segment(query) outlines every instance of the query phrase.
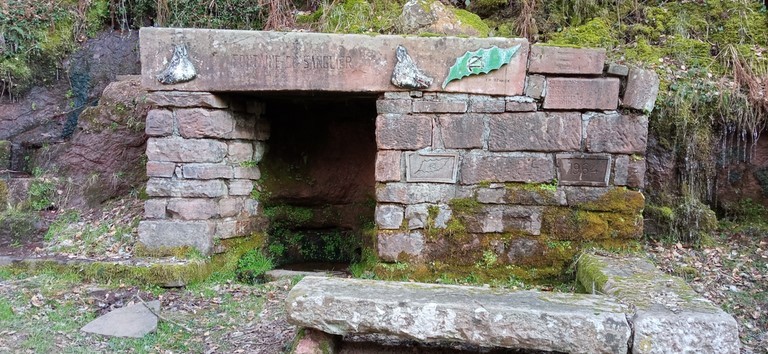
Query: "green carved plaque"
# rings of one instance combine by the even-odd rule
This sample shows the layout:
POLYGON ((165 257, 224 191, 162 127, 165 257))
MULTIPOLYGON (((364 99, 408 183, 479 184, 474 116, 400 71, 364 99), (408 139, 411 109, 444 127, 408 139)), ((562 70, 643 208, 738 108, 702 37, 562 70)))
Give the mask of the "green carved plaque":
POLYGON ((504 65, 508 64, 521 47, 520 44, 509 48, 502 49, 495 46, 488 48, 483 48, 476 51, 468 52, 462 56, 457 58, 455 63, 451 67, 447 76, 442 85, 443 90, 449 82, 473 75, 486 74, 492 71, 500 68, 504 65))

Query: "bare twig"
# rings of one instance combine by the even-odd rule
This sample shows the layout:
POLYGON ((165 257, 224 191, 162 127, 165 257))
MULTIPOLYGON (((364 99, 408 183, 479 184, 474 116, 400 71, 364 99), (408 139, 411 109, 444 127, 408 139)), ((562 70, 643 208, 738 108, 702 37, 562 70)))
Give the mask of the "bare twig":
POLYGON ((186 326, 183 325, 175 321, 171 320, 166 317, 165 317, 154 311, 142 298, 138 296, 139 295, 135 293, 134 298, 138 299, 150 312, 159 318, 183 329, 188 332, 193 333, 195 333, 195 331, 186 326))

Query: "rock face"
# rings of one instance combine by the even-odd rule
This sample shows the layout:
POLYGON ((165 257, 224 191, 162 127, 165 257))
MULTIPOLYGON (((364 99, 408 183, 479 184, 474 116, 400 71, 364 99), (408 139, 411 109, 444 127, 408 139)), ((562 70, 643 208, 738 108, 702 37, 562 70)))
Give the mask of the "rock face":
POLYGON ((635 310, 630 316, 634 332, 632 350, 633 354, 659 353, 738 353, 740 344, 737 323, 732 317, 707 300, 701 297, 681 279, 664 274, 648 261, 637 257, 612 258, 603 256, 584 254, 579 259, 577 274, 578 281, 589 291, 599 292, 616 298, 623 303, 628 304, 635 310))
POLYGON ((422 341, 457 341, 478 345, 578 353, 626 353, 631 330, 624 316, 624 306, 599 296, 532 292, 534 291, 509 292, 485 288, 333 278, 305 277, 289 294, 286 303, 289 321, 294 324, 320 330, 327 333, 340 335, 352 333, 379 333, 422 341))
POLYGON ((98 106, 86 108, 80 116, 77 130, 73 134, 70 140, 41 150, 34 159, 44 171, 58 171, 72 180, 71 185, 74 189, 68 204, 72 206, 96 205, 104 201, 127 193, 141 184, 146 179, 142 161, 146 144, 146 137, 144 133, 144 123, 148 107, 142 98, 146 95, 137 77, 132 77, 112 83, 103 92, 98 106))

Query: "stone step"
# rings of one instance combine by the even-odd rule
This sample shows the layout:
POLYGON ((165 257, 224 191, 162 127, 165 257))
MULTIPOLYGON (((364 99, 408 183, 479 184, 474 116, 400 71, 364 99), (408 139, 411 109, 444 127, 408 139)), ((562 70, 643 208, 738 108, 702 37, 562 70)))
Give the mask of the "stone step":
POLYGON ((580 294, 514 291, 477 287, 317 277, 306 277, 292 289, 285 302, 289 323, 336 335, 376 333, 425 342, 459 342, 482 346, 578 353, 627 353, 631 330, 625 316, 626 307, 606 297, 580 294))

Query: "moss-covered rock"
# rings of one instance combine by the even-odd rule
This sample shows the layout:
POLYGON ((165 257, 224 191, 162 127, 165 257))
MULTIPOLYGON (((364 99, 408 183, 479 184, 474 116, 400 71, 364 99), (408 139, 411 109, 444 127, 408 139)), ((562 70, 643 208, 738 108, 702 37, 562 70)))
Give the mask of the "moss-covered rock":
POLYGON ((447 6, 436 0, 410 0, 403 7, 399 22, 398 32, 406 34, 420 34, 425 33, 458 36, 467 36, 484 37, 488 36, 490 29, 486 23, 477 15, 468 11, 447 6))

